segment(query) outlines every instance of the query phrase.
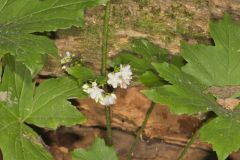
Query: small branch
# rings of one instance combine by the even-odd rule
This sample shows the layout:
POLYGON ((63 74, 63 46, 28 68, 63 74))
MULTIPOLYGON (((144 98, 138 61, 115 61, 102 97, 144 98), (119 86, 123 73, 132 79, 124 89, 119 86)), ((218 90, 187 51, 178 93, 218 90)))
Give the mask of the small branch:
POLYGON ((102 58, 101 69, 101 73, 102 75, 106 75, 107 64, 108 54, 108 38, 109 26, 110 12, 111 4, 111 0, 109 0, 107 3, 105 8, 104 23, 102 42, 102 58))
POLYGON ((148 120, 155 106, 155 104, 156 103, 152 102, 150 108, 148 109, 143 122, 140 129, 137 131, 136 136, 127 155, 127 160, 131 160, 132 159, 132 155, 136 147, 140 140, 140 136, 141 136, 143 132, 146 127, 148 120))
POLYGON ((111 146, 112 144, 112 135, 111 120, 111 113, 110 106, 105 106, 105 111, 106 121, 107 135, 107 145, 111 146))

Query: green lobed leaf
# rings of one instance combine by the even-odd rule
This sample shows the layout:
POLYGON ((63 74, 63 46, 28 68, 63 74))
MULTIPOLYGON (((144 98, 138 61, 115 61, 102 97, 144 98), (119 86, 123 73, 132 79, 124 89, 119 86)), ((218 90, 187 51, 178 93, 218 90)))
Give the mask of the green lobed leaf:
POLYGON ((85 121, 85 117, 81 113, 77 112, 76 108, 72 106, 70 102, 65 99, 81 98, 85 98, 84 93, 80 88, 79 90, 78 84, 74 82, 75 81, 67 77, 63 77, 65 78, 60 78, 47 80, 40 85, 40 86, 36 88, 36 93, 33 100, 32 110, 26 118, 26 122, 29 123, 34 124, 41 127, 56 128, 61 125, 67 126, 80 123, 85 121))
POLYGON ((27 124, 31 124, 43 127, 54 129, 61 125, 65 125, 67 126, 81 123, 85 121, 85 117, 73 106, 66 100, 70 98, 82 96, 82 94, 79 89, 79 86, 76 81, 66 78, 60 78, 48 80, 44 82, 38 87, 36 87, 32 80, 30 72, 23 64, 16 62, 14 58, 8 55, 5 59, 5 66, 4 73, 0 87, 0 128, 0 147, 3 153, 3 160, 10 160, 16 159, 21 160, 53 160, 52 156, 47 152, 41 144, 39 137, 37 135, 27 124))
POLYGON ((217 153, 218 157, 218 160, 225 160, 228 156, 228 155, 234 151, 238 151, 240 147, 240 139, 238 133, 240 133, 240 121, 237 121, 231 118, 221 117, 217 117, 204 126, 200 129, 200 138, 205 141, 211 144, 212 144, 213 148, 217 153))
POLYGON ((218 86, 235 85, 239 85, 240 83, 240 49, 239 43, 240 39, 240 25, 232 21, 228 15, 226 14, 222 20, 218 22, 212 22, 210 25, 210 33, 214 40, 215 46, 195 45, 189 45, 185 43, 182 44, 182 55, 188 63, 183 69, 187 73, 192 75, 198 79, 203 83, 209 86, 218 86))
POLYGON ((158 76, 152 72, 150 71, 146 71, 146 72, 142 74, 139 78, 139 81, 143 84, 144 84, 145 87, 150 87, 148 88, 155 86, 159 86, 164 85, 164 82, 159 80, 159 76, 158 76))
MULTIPOLYGON (((161 48, 157 45, 145 39, 137 39, 133 41, 133 43, 132 48, 134 53, 136 53, 142 57, 146 62, 155 62, 155 61, 159 62, 163 62, 167 60, 168 55, 168 51, 165 49, 161 48)), ((150 64, 152 63, 147 63, 150 64)))
POLYGON ((143 91, 146 96, 152 100, 169 106, 173 112, 180 114, 192 114, 212 110, 220 114, 227 114, 224 110, 218 106, 212 96, 203 94, 203 92, 206 88, 206 86, 201 84, 198 80, 191 76, 183 72, 174 65, 170 65, 166 63, 158 63, 153 65, 161 77, 164 77, 164 79, 173 85, 165 85, 165 86, 143 91))
POLYGON ((92 146, 88 149, 87 150, 83 149, 78 149, 72 152, 72 154, 73 160, 118 160, 118 158, 115 149, 112 147, 110 147, 106 146, 104 140, 101 139, 97 137, 95 140, 95 141, 92 146))
POLYGON ((92 78, 92 81, 95 76, 92 70, 88 68, 81 65, 82 64, 77 64, 79 65, 76 65, 67 69, 68 74, 72 76, 76 79, 77 79, 79 83, 82 83, 88 80, 91 80, 92 78))
POLYGON ((0 48, 1 56, 7 53, 9 53, 15 56, 17 60, 23 62, 30 69, 32 74, 36 74, 43 65, 44 63, 44 59, 42 56, 46 53, 58 58, 57 49, 54 42, 45 37, 41 36, 37 36, 30 33, 49 31, 56 31, 57 29, 61 29, 68 28, 72 26, 82 26, 83 22, 84 10, 87 7, 91 7, 97 5, 106 3, 107 0, 39 0, 0 0, 0 48))

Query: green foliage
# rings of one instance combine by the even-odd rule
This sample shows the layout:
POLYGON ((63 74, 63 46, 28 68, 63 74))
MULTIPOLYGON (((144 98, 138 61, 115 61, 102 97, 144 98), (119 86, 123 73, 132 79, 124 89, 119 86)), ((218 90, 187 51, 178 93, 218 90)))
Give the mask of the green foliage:
POLYGON ((67 70, 66 70, 68 74, 76 80, 77 80, 80 85, 84 83, 88 83, 96 81, 100 86, 104 86, 107 82, 107 77, 105 76, 95 74, 94 71, 89 68, 86 67, 81 64, 76 64, 78 65, 75 65, 71 67, 67 68, 67 70))
POLYGON ((215 119, 211 121, 207 124, 202 127, 200 131, 200 138, 205 141, 211 144, 216 152, 217 152, 218 158, 220 160, 225 160, 229 153, 240 150, 239 149, 240 139, 238 133, 240 133, 240 122, 235 120, 232 118, 224 117, 220 117, 220 116, 215 119))
POLYGON ((42 146, 37 135, 27 124, 31 124, 43 127, 54 129, 61 125, 65 125, 68 126, 81 123, 85 121, 85 117, 72 106, 72 104, 66 100, 71 98, 82 97, 83 95, 78 86, 77 81, 67 78, 68 77, 47 80, 41 83, 39 87, 36 87, 32 80, 30 72, 24 65, 16 61, 12 56, 8 56, 5 58, 5 67, 0 89, 1 100, 0 107, 0 147, 3 153, 3 160, 10 160, 14 159, 23 160, 49 160, 53 159, 47 151, 42 146))
MULTIPOLYGON (((95 77, 91 70, 79 65, 69 68, 68 72, 72 77, 63 77, 46 80, 37 86, 32 78, 41 70, 48 56, 58 57, 57 49, 54 42, 43 36, 46 32, 68 28, 72 26, 83 26, 84 8, 95 6, 100 4, 104 4, 109 0, 15 0, 2 0, 0 3, 0 56, 1 60, 0 107, 0 148, 3 154, 3 160, 52 160, 53 158, 48 151, 44 148, 40 139, 36 132, 30 126, 35 126, 52 129, 55 129, 61 125, 70 126, 83 123, 86 119, 71 103, 69 99, 86 97, 79 87, 85 81, 95 77)), ((112 148, 106 148, 101 140, 96 140, 96 144, 92 148, 99 147, 105 147, 103 153, 101 148, 98 154, 107 153, 110 159, 117 159, 116 154, 112 148)))
POLYGON ((23 62, 30 70, 33 75, 37 73, 42 67, 46 59, 46 53, 56 57, 58 56, 56 47, 52 41, 47 38, 43 36, 37 36, 31 33, 37 32, 52 31, 56 31, 57 29, 61 29, 68 28, 72 26, 82 26, 83 22, 84 10, 87 7, 91 7, 99 4, 103 4, 108 0, 57 0, 59 1, 53 0, 0 0, 0 57, 7 53, 15 56, 17 61, 23 62))
POLYGON ((160 79, 159 78, 156 74, 150 71, 146 71, 146 72, 142 74, 139 78, 139 81, 147 87, 159 86, 164 84, 164 82, 160 79))
POLYGON ((137 40, 133 40, 132 48, 132 52, 128 52, 120 53, 114 60, 115 63, 117 64, 121 64, 121 63, 125 64, 129 63, 137 74, 141 74, 148 70, 150 70, 153 68, 151 64, 152 62, 156 62, 158 61, 163 62, 167 60, 167 57, 168 55, 166 50, 161 48, 145 39, 135 39, 137 40))
POLYGON ((88 68, 81 65, 82 64, 79 64, 75 65, 67 69, 68 74, 75 78, 80 84, 88 80, 94 80, 95 75, 94 74, 92 70, 88 68))
POLYGON ((240 35, 240 28, 238 23, 232 22, 228 15, 225 15, 224 20, 217 23, 214 22, 210 23, 210 29, 211 35, 214 40, 215 46, 195 45, 192 46, 185 43, 182 44, 182 55, 188 63, 183 69, 187 73, 194 76, 198 79, 203 83, 209 86, 219 86, 236 85, 240 85, 240 66, 239 61, 240 63, 240 58, 239 54, 240 50, 239 44, 240 38, 239 33, 240 35))
MULTIPOLYGON (((215 46, 195 45, 189 45, 185 43, 182 44, 182 51, 181 53, 183 57, 188 63, 180 69, 178 67, 164 63, 155 63, 154 66, 159 75, 171 84, 160 87, 151 89, 144 91, 145 95, 153 101, 168 105, 173 112, 180 114, 192 114, 202 112, 212 111, 216 113, 217 117, 200 129, 200 138, 205 141, 213 145, 213 149, 217 152, 219 160, 224 160, 228 155, 230 153, 239 149, 240 147, 240 140, 238 136, 240 124, 240 111, 238 107, 233 110, 228 110, 216 103, 216 101, 213 96, 206 92, 210 86, 216 86, 220 87, 229 86, 240 86, 240 64, 239 66, 240 58, 239 52, 240 50, 239 44, 240 38, 240 25, 231 20, 228 15, 225 15, 224 19, 218 22, 212 22, 210 25, 210 32, 215 42, 215 46)), ((238 96, 238 93, 233 94, 238 96)))
POLYGON ((168 61, 176 63, 181 66, 181 63, 183 63, 183 59, 179 56, 173 56, 172 60, 168 55, 168 53, 166 49, 161 48, 157 45, 145 39, 135 39, 134 41, 133 39, 132 51, 130 52, 124 52, 119 54, 114 60, 114 64, 130 64, 133 69, 134 73, 138 75, 139 77, 140 82, 146 86, 147 87, 152 87, 161 85, 165 83, 162 78, 160 78, 152 65, 153 62, 164 62, 168 61))
POLYGON ((96 138, 94 143, 88 150, 80 149, 73 151, 72 155, 73 159, 74 160, 118 160, 118 158, 116 152, 113 147, 110 147, 106 146, 104 140, 100 139, 101 138, 96 138))
POLYGON ((154 64, 155 68, 161 77, 164 77, 164 79, 172 84, 173 85, 167 85, 160 87, 155 88, 151 90, 144 91, 145 95, 146 95, 152 100, 156 102, 160 102, 164 104, 168 104, 172 111, 173 111, 179 114, 191 114, 201 112, 205 112, 209 110, 219 109, 224 110, 220 108, 219 108, 213 98, 214 97, 204 95, 203 92, 206 88, 206 86, 202 84, 193 77, 183 72, 175 66, 174 65, 170 65, 166 63, 156 63, 158 64, 154 64))

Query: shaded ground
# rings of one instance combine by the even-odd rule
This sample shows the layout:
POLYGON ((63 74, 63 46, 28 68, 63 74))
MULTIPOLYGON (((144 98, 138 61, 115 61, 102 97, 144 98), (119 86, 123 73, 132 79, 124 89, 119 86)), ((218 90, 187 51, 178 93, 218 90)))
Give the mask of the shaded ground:
MULTIPOLYGON (((105 136, 105 130, 97 127, 94 128, 90 127, 76 127, 72 128, 62 128, 52 137, 58 137, 57 139, 55 138, 55 142, 50 145, 54 146, 50 149, 55 156, 57 160, 70 160, 70 157, 68 151, 75 147, 83 147, 85 148, 89 146, 94 139, 96 135, 105 136), (56 147, 60 145, 62 147, 56 147)), ((181 145, 176 145, 170 144, 158 139, 148 139, 145 137, 140 143, 136 149, 135 153, 133 155, 133 160, 176 160, 177 156, 181 151, 182 147, 181 145)), ((121 160, 126 160, 126 155, 133 140, 134 136, 130 133, 114 129, 113 132, 114 145, 119 155, 121 160)), ((195 160, 216 160, 216 157, 214 153, 197 147, 195 147, 190 149, 186 157, 186 160, 193 160, 193 156, 195 160)))

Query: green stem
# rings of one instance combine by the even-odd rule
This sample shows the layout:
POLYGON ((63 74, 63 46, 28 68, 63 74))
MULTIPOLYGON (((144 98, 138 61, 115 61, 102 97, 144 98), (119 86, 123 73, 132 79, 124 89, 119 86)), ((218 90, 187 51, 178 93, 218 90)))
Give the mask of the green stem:
POLYGON ((131 160, 132 159, 132 155, 136 147, 140 140, 140 138, 143 132, 146 127, 148 120, 155 106, 155 104, 156 103, 152 102, 150 108, 148 109, 143 122, 140 129, 137 131, 136 136, 127 155, 127 160, 131 160))
MULTIPOLYGON (((106 76, 107 67, 108 51, 108 38, 109 24, 110 14, 111 0, 109 0, 106 5, 105 7, 104 24, 103 28, 102 43, 102 51, 101 68, 101 74, 102 76, 106 76)), ((105 115, 106 119, 107 137, 107 145, 111 146, 112 144, 112 137, 111 120, 111 108, 109 106, 105 106, 105 115)))
POLYGON ((106 120, 107 134, 107 145, 111 146, 112 144, 112 136, 111 121, 111 113, 110 106, 105 106, 105 112, 106 120))
POLYGON ((109 27, 110 11, 111 1, 109 0, 107 3, 105 8, 104 23, 102 42, 102 58, 101 69, 101 73, 102 75, 106 75, 107 64, 108 54, 108 37, 109 27))
MULTIPOLYGON (((199 130, 201 129, 198 129, 192 136, 191 138, 186 145, 179 155, 178 159, 176 160, 183 160, 184 156, 187 154, 188 148, 189 150, 191 146, 198 137, 199 135, 199 130)), ((207 117, 202 124, 200 128, 202 127, 210 121, 216 117, 209 116, 211 117, 207 117)))
POLYGON ((184 156, 186 155, 188 150, 194 142, 198 137, 199 135, 198 131, 196 131, 186 145, 180 154, 177 160, 183 160, 184 156))

